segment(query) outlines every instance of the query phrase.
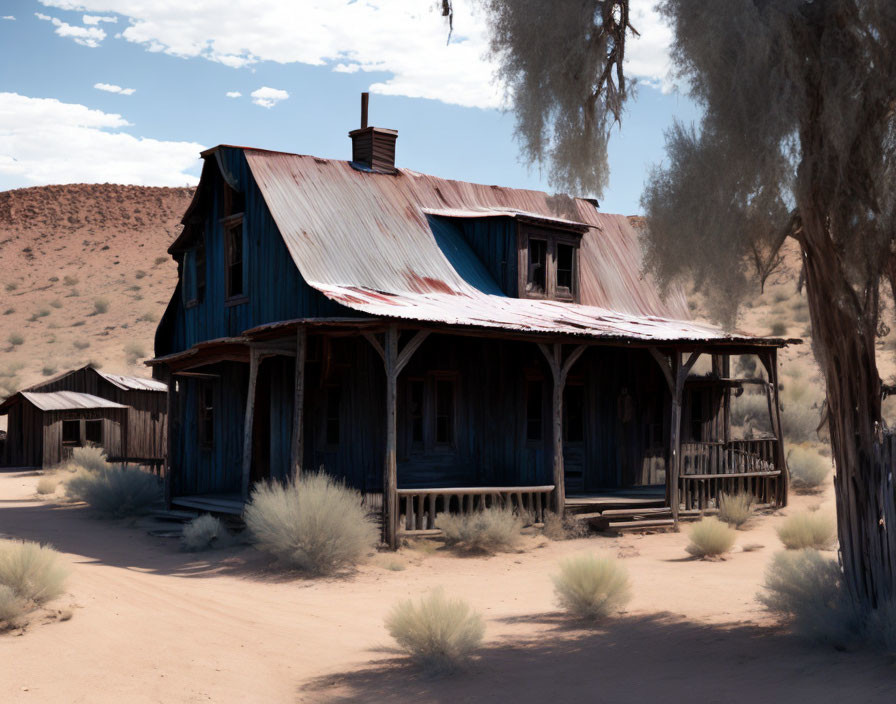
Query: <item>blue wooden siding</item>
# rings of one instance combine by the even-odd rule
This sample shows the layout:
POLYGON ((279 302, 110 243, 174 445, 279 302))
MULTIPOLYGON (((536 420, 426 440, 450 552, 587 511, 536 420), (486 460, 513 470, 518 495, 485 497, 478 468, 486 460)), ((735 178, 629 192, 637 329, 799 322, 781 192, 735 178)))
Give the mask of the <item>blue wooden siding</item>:
POLYGON ((504 294, 513 297, 518 296, 518 245, 517 224, 514 219, 507 217, 490 217, 476 219, 464 218, 454 219, 456 225, 485 268, 504 294))

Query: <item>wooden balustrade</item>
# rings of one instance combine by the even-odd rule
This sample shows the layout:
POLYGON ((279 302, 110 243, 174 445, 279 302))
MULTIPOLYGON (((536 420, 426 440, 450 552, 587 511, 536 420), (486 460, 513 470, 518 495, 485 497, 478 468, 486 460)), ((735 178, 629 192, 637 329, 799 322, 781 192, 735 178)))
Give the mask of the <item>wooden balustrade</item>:
POLYGON ((710 508, 710 503, 715 504, 720 494, 750 493, 758 504, 776 504, 781 476, 781 469, 775 466, 776 441, 773 437, 748 440, 735 440, 727 442, 711 442, 681 443, 680 501, 685 510, 710 508))
POLYGON ((535 522, 543 522, 545 511, 549 509, 550 497, 555 485, 538 486, 445 488, 398 489, 399 525, 400 532, 407 533, 436 530, 435 521, 438 514, 447 512, 468 514, 491 507, 510 508, 533 515, 535 522))

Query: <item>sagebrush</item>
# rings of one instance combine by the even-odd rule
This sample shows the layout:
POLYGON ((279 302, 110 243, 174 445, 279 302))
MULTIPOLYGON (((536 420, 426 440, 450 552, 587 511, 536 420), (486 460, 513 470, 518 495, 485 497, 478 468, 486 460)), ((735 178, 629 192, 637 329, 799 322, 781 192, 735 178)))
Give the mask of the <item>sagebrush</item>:
POLYGON ((520 540, 523 521, 521 517, 509 509, 493 507, 467 514, 453 514, 445 513, 437 515, 435 524, 443 533, 447 544, 473 552, 490 553, 509 550, 515 547, 520 540))
POLYGON ((259 549, 275 555, 286 565, 315 574, 331 573, 356 563, 376 545, 378 530, 362 505, 360 493, 337 482, 324 473, 307 473, 284 483, 274 482, 257 484, 244 511, 244 520, 259 549))
POLYGON ((721 493, 719 499, 719 511, 718 516, 721 521, 735 528, 742 528, 749 520, 753 514, 754 496, 745 493, 731 494, 721 493))
POLYGON ((551 511, 546 511, 544 515, 543 524, 543 534, 551 540, 557 541, 577 539, 587 536, 590 532, 588 524, 583 521, 577 519, 571 515, 561 515, 551 511))
POLYGON ((47 495, 54 494, 58 486, 58 482, 54 477, 48 476, 42 476, 38 481, 36 487, 37 494, 42 495, 47 495))
POLYGON ((823 549, 831 547, 836 539, 836 524, 832 517, 825 513, 817 512, 804 512, 789 516, 777 529, 777 533, 780 539, 788 549, 801 549, 806 548, 823 549))
POLYGON ((98 471, 104 469, 108 466, 103 448, 89 446, 77 447, 73 449, 70 461, 71 464, 89 471, 98 471))
POLYGON ((447 598, 442 589, 437 589, 416 602, 410 599, 399 602, 386 617, 385 624, 388 631, 402 649, 412 658, 428 670, 442 672, 454 670, 463 665, 481 645, 485 629, 484 620, 465 601, 447 598))
POLYGON ((559 573, 553 577, 555 594, 561 607, 575 617, 588 620, 597 620, 621 609, 631 599, 631 587, 627 571, 618 561, 610 557, 590 555, 584 555, 567 559, 561 563, 559 573))
POLYGON ((181 542, 182 548, 186 551, 198 551, 229 546, 232 542, 230 534, 220 519, 210 514, 202 514, 185 525, 182 531, 181 542))
POLYGON ((67 482, 66 493, 70 498, 83 501, 102 515, 113 518, 120 518, 147 514, 163 500, 163 489, 161 481, 153 475, 136 468, 111 465, 96 471, 81 470, 67 482))
POLYGON ((793 487, 799 491, 814 491, 825 484, 832 470, 831 460, 823 457, 814 450, 794 445, 789 451, 787 457, 787 466, 789 470, 793 487))
POLYGON ((68 575, 68 569, 60 563, 58 553, 50 547, 27 541, 7 541, 0 544, 0 585, 7 587, 21 600, 27 604, 39 605, 56 598, 63 593, 66 579, 68 575))
POLYGON ((685 548, 689 554, 699 557, 708 557, 721 555, 727 553, 733 546, 736 539, 736 533, 734 529, 712 517, 707 517, 694 524, 689 532, 690 544, 685 548))
POLYGON ((27 602, 16 594, 14 590, 6 585, 0 584, 0 630, 3 630, 5 624, 9 624, 24 614, 28 609, 27 602))

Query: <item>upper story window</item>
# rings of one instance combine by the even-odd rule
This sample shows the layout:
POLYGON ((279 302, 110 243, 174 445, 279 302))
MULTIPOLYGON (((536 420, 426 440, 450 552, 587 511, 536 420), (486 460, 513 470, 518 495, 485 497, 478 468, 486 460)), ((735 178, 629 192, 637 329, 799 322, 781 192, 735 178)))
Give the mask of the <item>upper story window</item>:
POLYGON ((519 237, 519 266, 520 270, 519 295, 524 298, 548 298, 575 302, 579 299, 578 284, 578 251, 581 239, 581 233, 537 226, 521 225, 519 237))
POLYGON ((244 254, 243 221, 241 215, 236 215, 225 219, 223 223, 225 246, 225 273, 226 295, 228 299, 240 298, 245 296, 244 276, 244 254))

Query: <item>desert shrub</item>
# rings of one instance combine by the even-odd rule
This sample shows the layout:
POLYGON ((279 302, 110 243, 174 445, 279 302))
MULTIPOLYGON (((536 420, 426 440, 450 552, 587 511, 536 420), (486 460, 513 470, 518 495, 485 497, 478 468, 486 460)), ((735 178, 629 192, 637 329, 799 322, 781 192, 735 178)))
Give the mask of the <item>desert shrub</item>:
POLYGON ((18 284, 15 282, 10 282, 5 285, 6 292, 10 292, 14 291, 18 289, 18 284))
POLYGON ((789 517, 778 527, 777 532, 780 539, 788 549, 801 549, 806 548, 823 549, 831 546, 836 538, 836 525, 833 519, 826 514, 818 512, 812 513, 807 512, 795 514, 789 517))
POLYGON ((814 549, 777 552, 766 572, 763 592, 757 598, 771 611, 784 617, 797 635, 841 648, 859 644, 865 644, 888 653, 896 653, 896 602, 891 601, 880 604, 877 609, 864 614, 857 609, 845 590, 841 571, 836 561, 824 557, 814 549))
POLYGON ((484 620, 464 600, 447 598, 442 589, 436 589, 416 604, 410 599, 399 602, 386 617, 385 624, 389 633, 406 653, 427 670, 441 672, 452 671, 463 665, 481 645, 485 629, 484 620))
POLYGON ((141 279, 145 277, 146 275, 146 271, 142 270, 137 270, 135 273, 135 278, 137 279, 141 279))
POLYGON ((62 308, 62 302, 58 299, 54 299, 49 302, 50 306, 57 309, 62 308))
POLYGON ((51 311, 46 308, 41 308, 33 313, 29 320, 33 322, 40 318, 46 317, 50 315, 51 311))
POLYGON ((13 589, 0 583, 0 631, 2 628, 3 624, 9 624, 22 615, 28 610, 27 602, 17 595, 13 589))
POLYGON ((512 549, 520 540, 523 521, 519 516, 509 509, 489 508, 469 514, 441 514, 436 517, 436 528, 442 530, 447 544, 473 552, 490 553, 512 549))
POLYGON ((93 358, 92 358, 88 360, 87 364, 88 364, 92 367, 97 370, 102 368, 103 364, 100 360, 93 358))
POLYGON ((771 427, 767 398, 764 393, 746 391, 738 397, 732 395, 731 404, 731 425, 746 428, 763 433, 771 433, 771 427))
POLYGON ((8 541, 0 545, 0 584, 9 588, 22 600, 36 604, 42 604, 63 594, 65 581, 68 575, 68 569, 59 563, 57 552, 50 547, 27 541, 8 541))
POLYGON ((560 566, 560 572, 553 577, 555 594, 561 607, 575 617, 590 620, 596 620, 605 617, 624 606, 631 598, 630 581, 626 570, 616 559, 591 555, 584 555, 564 560, 560 566))
POLYGON ((816 430, 821 419, 820 411, 823 401, 823 387, 806 381, 791 379, 785 384, 781 384, 780 388, 782 412, 782 427, 785 437, 792 442, 805 442, 817 437, 816 430))
POLYGON ((94 314, 104 314, 108 312, 110 303, 109 303, 108 299, 102 298, 98 298, 94 300, 94 314))
POLYGON ((347 487, 321 472, 305 474, 284 484, 275 482, 256 484, 244 513, 244 520, 259 549, 273 554, 289 566, 315 574, 327 574, 357 563, 377 542, 377 529, 362 506, 360 493, 347 487))
POLYGON ((736 533, 734 529, 714 518, 707 517, 694 524, 689 532, 690 544, 685 548, 689 554, 699 557, 704 557, 721 555, 729 551, 735 543, 736 533))
POLYGON ((192 520, 184 526, 181 539, 182 548, 187 551, 198 551, 216 548, 225 547, 231 543, 230 535, 223 523, 216 517, 209 514, 202 514, 192 520))
POLYGON ((43 476, 38 481, 36 487, 36 492, 40 495, 47 495, 55 493, 58 483, 56 479, 50 476, 43 476))
POLYGON ((719 499, 719 519, 730 526, 735 528, 739 528, 745 524, 753 516, 753 506, 754 498, 752 495, 741 493, 733 495, 722 493, 719 499))
POLYGON ((774 337, 784 337, 787 333, 787 324, 781 321, 776 321, 771 324, 770 329, 770 335, 774 337))
POLYGON ((83 471, 78 473, 68 481, 66 492, 70 498, 83 501, 102 515, 114 518, 143 515, 149 512, 163 497, 161 482, 153 475, 138 469, 121 466, 109 466, 98 471, 83 471))
POLYGON ((63 277, 63 284, 67 286, 73 286, 77 284, 79 280, 76 276, 67 275, 63 277))
POLYGON ((90 341, 78 339, 78 340, 73 341, 73 345, 75 349, 80 350, 84 350, 90 346, 90 341))
POLYGON ((89 471, 95 472, 103 470, 108 466, 104 452, 101 448, 89 446, 73 448, 72 454, 70 462, 75 465, 89 471))
POLYGON ((58 367, 53 364, 49 363, 42 366, 41 372, 45 376, 50 376, 56 373, 58 367))
POLYGON ((125 355, 129 364, 134 364, 141 358, 146 357, 146 349, 139 343, 135 342, 131 342, 124 346, 125 355))
POLYGON ((153 266, 158 266, 167 262, 168 261, 168 257, 162 256, 157 256, 154 260, 153 266))
POLYGON ((543 528, 543 534, 551 540, 556 541, 575 539, 584 537, 588 535, 590 531, 588 525, 582 521, 576 519, 570 515, 560 515, 552 511, 546 511, 544 515, 543 528))
POLYGON ((744 377, 751 378, 756 375, 757 365, 757 360, 755 355, 745 354, 738 357, 736 364, 737 371, 744 377))
POLYGON ((10 345, 15 346, 21 346, 24 342, 24 338, 21 334, 15 333, 11 333, 7 339, 10 345))
POLYGON ((790 449, 787 456, 787 465, 791 476, 793 487, 798 490, 814 490, 823 485, 826 481, 831 472, 831 461, 821 456, 815 451, 797 446, 790 449))
POLYGON ((143 321, 152 323, 157 321, 157 315, 149 310, 141 315, 138 319, 138 321, 143 321))
POLYGON ((5 309, 3 314, 6 315, 10 315, 14 313, 16 309, 14 307, 10 307, 10 308, 5 309))

